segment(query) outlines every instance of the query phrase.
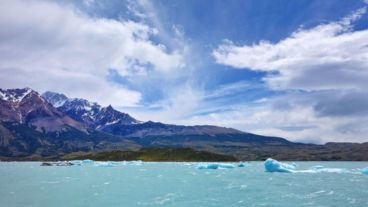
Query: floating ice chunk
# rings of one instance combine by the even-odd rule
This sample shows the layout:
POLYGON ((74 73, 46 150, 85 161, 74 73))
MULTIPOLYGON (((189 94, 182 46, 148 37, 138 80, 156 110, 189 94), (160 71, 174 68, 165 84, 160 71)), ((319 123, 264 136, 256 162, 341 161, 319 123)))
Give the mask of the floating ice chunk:
POLYGON ((236 167, 236 165, 232 164, 219 164, 219 168, 226 169, 231 169, 236 167))
POLYGON ((40 165, 43 166, 70 166, 74 165, 74 164, 68 161, 60 161, 56 162, 44 162, 40 165))
POLYGON ((325 167, 321 165, 314 165, 316 166, 312 166, 311 169, 321 169, 325 167))
POLYGON ((212 164, 214 163, 210 164, 212 163, 208 164, 199 164, 197 167, 197 169, 218 169, 218 165, 216 164, 212 164))
POLYGON ((280 162, 271 158, 268 158, 264 163, 265 170, 268 172, 285 172, 290 173, 295 172, 295 167, 296 169, 295 163, 294 165, 280 162))
POLYGON ((367 166, 366 168, 362 169, 361 173, 362 171, 362 174, 368 175, 368 167, 367 166))
POLYGON ((142 165, 143 163, 143 161, 141 160, 135 160, 131 161, 124 161, 120 163, 123 165, 142 165))
POLYGON ((128 163, 132 165, 142 165, 143 163, 143 161, 139 160, 135 160, 137 161, 129 161, 128 163))
POLYGON ((197 169, 231 169, 237 167, 233 164, 217 163, 210 163, 206 164, 199 164, 197 167, 197 169))
POLYGON ((87 160, 89 159, 85 160, 74 160, 68 161, 74 165, 80 166, 85 164, 89 164, 93 163, 93 160, 87 160))
POLYGON ((349 170, 341 168, 322 168, 315 170, 318 172, 335 173, 348 173, 349 171, 349 170))
POLYGON ((59 161, 54 164, 57 166, 70 166, 74 165, 74 164, 68 161, 59 161))
POLYGON ((95 161, 88 159, 86 159, 81 162, 84 164, 91 164, 95 161))
POLYGON ((323 168, 314 169, 316 168, 312 168, 305 170, 301 170, 295 171, 293 172, 300 173, 351 173, 353 172, 346 169, 340 168, 327 168, 321 167, 323 168))
POLYGON ((244 167, 248 166, 248 163, 240 162, 240 164, 239 162, 237 166, 240 167, 244 167))
POLYGON ((80 166, 81 166, 83 162, 82 160, 72 160, 69 162, 75 165, 80 166))
MULTIPOLYGON (((283 163, 273 159, 269 158, 264 162, 265 170, 268 172, 278 172, 299 173, 354 173, 354 171, 342 168, 326 168, 321 165, 319 165, 313 166, 308 169, 302 170, 296 170, 296 165, 294 162, 293 164, 283 163)), ((368 176, 368 168, 364 168, 366 169, 366 173, 368 176)), ((363 168, 362 173, 365 174, 363 168)))
POLYGON ((116 165, 112 162, 110 161, 106 161, 108 162, 96 162, 95 161, 94 166, 99 167, 112 167, 116 165))

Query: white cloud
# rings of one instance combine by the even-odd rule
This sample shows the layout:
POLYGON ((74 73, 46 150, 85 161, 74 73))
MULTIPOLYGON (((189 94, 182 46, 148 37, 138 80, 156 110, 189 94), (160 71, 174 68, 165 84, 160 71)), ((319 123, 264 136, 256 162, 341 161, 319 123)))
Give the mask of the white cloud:
POLYGON ((274 89, 298 89, 309 90, 332 89, 363 89, 367 88, 366 80, 368 79, 368 47, 367 43, 368 35, 368 30, 356 31, 351 31, 352 23, 367 11, 365 7, 338 22, 334 22, 317 26, 308 30, 300 29, 295 32, 288 37, 276 43, 272 43, 264 41, 254 45, 236 46, 231 41, 227 41, 212 52, 217 63, 231 66, 236 68, 263 71, 277 71, 278 74, 270 75, 265 79, 270 86, 274 89))
POLYGON ((251 45, 238 46, 229 40, 224 41, 212 54, 218 64, 228 65, 238 69, 244 69, 269 72, 264 79, 270 89, 286 91, 286 95, 265 99, 253 105, 236 109, 232 112, 209 114, 211 115, 195 117, 194 121, 206 121, 213 124, 224 124, 255 133, 285 137, 294 141, 307 141, 318 142, 339 141, 366 142, 368 139, 367 135, 368 91, 368 30, 353 31, 353 24, 366 12, 366 8, 362 8, 340 21, 319 25, 313 28, 307 29, 300 28, 288 37, 275 43, 264 41, 251 45), (295 90, 305 91, 295 94, 295 90))
POLYGON ((183 66, 183 59, 179 51, 167 52, 164 45, 156 44, 150 41, 150 37, 156 33, 154 29, 144 24, 131 21, 118 21, 110 19, 101 19, 88 16, 70 6, 44 1, 32 1, 10 0, 0 2, 0 59, 0 87, 8 88, 12 87, 29 86, 41 91, 52 90, 63 92, 70 96, 89 98, 101 103, 127 106, 136 105, 140 100, 140 93, 111 83, 106 80, 109 68, 113 68, 125 75, 130 67, 136 67, 132 62, 142 65, 151 64, 153 69, 164 73, 172 71, 183 66))
POLYGON ((131 114, 132 114, 140 120, 146 121, 151 120, 167 123, 177 124, 184 123, 183 120, 187 119, 199 108, 202 101, 203 95, 203 91, 193 87, 187 82, 185 84, 171 88, 167 88, 166 97, 159 101, 149 106, 144 107, 132 108, 122 108, 122 110, 126 111, 131 114))

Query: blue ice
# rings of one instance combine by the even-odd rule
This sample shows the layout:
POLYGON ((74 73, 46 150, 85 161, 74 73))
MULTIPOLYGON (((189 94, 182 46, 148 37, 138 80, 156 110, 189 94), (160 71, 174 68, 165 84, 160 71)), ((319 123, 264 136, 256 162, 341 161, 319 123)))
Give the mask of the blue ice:
POLYGON ((361 173, 362 171, 362 174, 368 175, 368 167, 367 166, 366 168, 362 169, 361 173))
POLYGON ((81 166, 83 162, 82 160, 72 160, 69 162, 75 165, 81 166))
POLYGON ((90 164, 94 162, 95 161, 88 159, 82 160, 82 163, 85 164, 90 164))
POLYGON ((240 167, 244 167, 248 166, 248 163, 240 162, 240 164, 239 162, 237 166, 240 167))
POLYGON ((283 172, 290 173, 295 172, 295 168, 296 168, 295 164, 289 164, 280 162, 271 158, 268 158, 264 163, 265 170, 268 172, 283 172))
POLYGON ((237 167, 233 164, 217 163, 210 163, 206 164, 199 164, 197 167, 197 169, 231 169, 237 167))
POLYGON ((99 167, 112 167, 116 165, 112 162, 110 161, 106 161, 108 162, 96 162, 95 161, 94 166, 99 167))

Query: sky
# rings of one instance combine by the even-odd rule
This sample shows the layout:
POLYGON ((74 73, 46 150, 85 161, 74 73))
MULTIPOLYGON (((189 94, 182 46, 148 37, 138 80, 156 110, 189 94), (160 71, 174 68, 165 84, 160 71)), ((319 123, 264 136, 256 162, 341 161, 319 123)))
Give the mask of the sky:
POLYGON ((283 137, 292 141, 309 143, 344 142, 368 142, 368 1, 358 0, 240 0, 225 1, 221 0, 112 0, 104 1, 86 0, 82 1, 64 0, 2 0, 0 6, 0 88, 30 87, 40 92, 51 91, 63 93, 70 97, 78 97, 97 102, 105 106, 110 105, 143 121, 151 120, 174 124, 197 125, 207 124, 230 127, 257 134, 283 137))

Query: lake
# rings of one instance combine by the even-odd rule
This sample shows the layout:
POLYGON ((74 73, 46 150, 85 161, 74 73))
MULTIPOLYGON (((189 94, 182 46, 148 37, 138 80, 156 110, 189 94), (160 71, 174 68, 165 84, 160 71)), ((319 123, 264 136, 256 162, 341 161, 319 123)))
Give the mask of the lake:
POLYGON ((40 166, 41 162, 0 162, 0 206, 13 207, 23 206, 50 207, 84 206, 89 207, 130 206, 162 206, 199 207, 264 206, 281 207, 294 206, 328 206, 339 207, 354 206, 359 207, 368 206, 368 175, 364 175, 360 172, 362 168, 368 167, 368 162, 296 162, 297 168, 302 170, 297 173, 273 173, 265 172, 263 162, 251 162, 242 167, 238 167, 231 169, 197 169, 198 163, 119 162, 113 163, 112 167, 108 165, 92 163, 79 166, 40 166), (319 166, 317 170, 309 170, 313 166, 319 166))

